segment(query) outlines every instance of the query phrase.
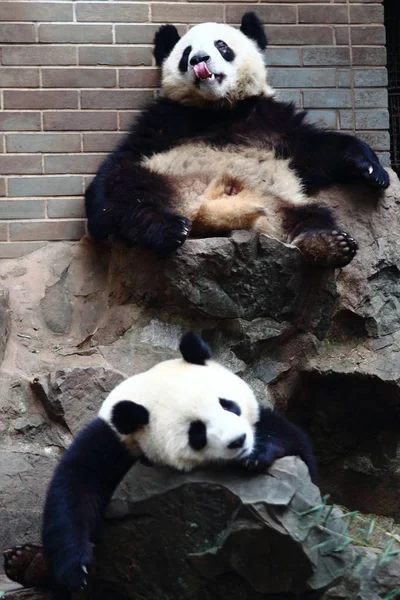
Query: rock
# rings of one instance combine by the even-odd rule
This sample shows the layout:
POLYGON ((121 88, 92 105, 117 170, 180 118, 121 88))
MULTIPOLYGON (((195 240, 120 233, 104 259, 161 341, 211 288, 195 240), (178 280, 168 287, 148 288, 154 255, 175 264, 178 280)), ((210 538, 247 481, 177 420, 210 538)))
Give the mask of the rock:
POLYGON ((111 390, 123 380, 124 376, 116 371, 99 367, 89 367, 81 368, 77 367, 71 369, 59 370, 54 373, 36 377, 32 382, 32 388, 37 394, 51 419, 64 425, 74 436, 90 421, 95 418, 102 403, 111 390))
POLYGON ((7 344, 9 337, 11 326, 11 318, 9 304, 9 294, 8 289, 0 289, 0 365, 3 361, 7 344))
POLYGON ((56 457, 46 454, 44 447, 41 455, 22 451, 7 451, 2 448, 0 464, 0 500, 1 504, 0 527, 0 549, 15 545, 29 542, 36 544, 40 543, 40 533, 44 498, 47 486, 56 464, 56 457))
MULTIPOLYGON (((400 369, 400 263, 398 245, 400 234, 400 184, 392 172, 390 189, 380 198, 365 186, 345 186, 324 191, 319 197, 332 205, 349 232, 358 240, 360 249, 352 263, 342 270, 316 269, 304 264, 299 249, 253 232, 234 232, 230 237, 188 240, 181 249, 163 261, 147 250, 83 241, 49 243, 25 257, 0 261, 0 379, 0 468, 6 475, 0 490, 0 505, 7 508, 0 516, 2 542, 37 541, 43 490, 55 461, 83 424, 93 417, 109 390, 124 377, 146 370, 161 360, 176 357, 180 334, 190 329, 198 331, 213 348, 214 357, 250 382, 260 401, 284 411, 311 435, 318 457, 322 492, 341 504, 400 521, 398 504, 400 441, 399 395, 400 369), (17 480, 21 468, 22 484, 17 480)), ((207 584, 201 600, 248 593, 250 583, 242 576, 223 573, 207 584)), ((237 497, 231 490, 219 496, 226 515, 237 497)), ((230 545, 238 534, 231 531, 225 553, 234 562, 230 545)), ((259 536, 258 525, 251 523, 249 535, 259 536)), ((314 570, 311 558, 298 564, 314 570)), ((168 503, 179 493, 170 488, 168 503)), ((252 591, 254 598, 268 597, 263 593, 252 591)), ((314 591, 304 588, 303 598, 314 591)), ((275 532, 278 551, 281 537, 275 532)), ((213 501, 207 517, 212 520, 213 501)), ((208 563, 215 558, 202 557, 208 563)))
POLYGON ((4 600, 54 600, 54 596, 51 592, 47 590, 43 590, 39 588, 27 588, 29 589, 24 589, 8 592, 4 595, 4 600))
MULTIPOLYGON (((313 514, 306 512, 322 501, 318 490, 310 481, 307 469, 299 459, 291 457, 278 460, 267 475, 255 477, 237 471, 195 472, 183 475, 166 469, 135 466, 112 502, 95 552, 96 564, 91 597, 102 600, 113 594, 121 600, 133 598, 158 599, 167 597, 200 599, 225 597, 254 599, 269 598, 271 594, 294 594, 299 598, 306 598, 311 592, 324 589, 335 580, 340 569, 351 559, 353 551, 349 547, 337 556, 314 548, 327 536, 312 530, 313 514)), ((336 533, 331 533, 337 544, 336 533)))
POLYGON ((250 322, 255 318, 268 317, 278 324, 285 320, 294 323, 300 320, 303 326, 307 325, 319 334, 326 328, 336 296, 332 271, 316 270, 305 265, 298 249, 281 243, 273 238, 246 231, 237 231, 229 238, 217 238, 188 240, 182 248, 168 258, 161 261, 145 250, 136 248, 130 249, 116 245, 112 251, 110 288, 123 290, 122 296, 130 296, 135 302, 149 306, 171 308, 187 317, 189 313, 221 319, 242 319, 250 322), (305 306, 308 314, 313 316, 308 320, 305 314, 305 306), (132 264, 138 265, 133 271, 132 264))

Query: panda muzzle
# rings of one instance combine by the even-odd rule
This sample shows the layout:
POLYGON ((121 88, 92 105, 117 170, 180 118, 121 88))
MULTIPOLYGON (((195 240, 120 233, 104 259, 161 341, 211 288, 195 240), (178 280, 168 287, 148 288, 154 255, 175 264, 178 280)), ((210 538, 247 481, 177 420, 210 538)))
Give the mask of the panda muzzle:
POLYGON ((197 79, 204 80, 211 78, 213 74, 211 72, 208 68, 206 63, 207 62, 203 61, 193 66, 194 73, 197 79))

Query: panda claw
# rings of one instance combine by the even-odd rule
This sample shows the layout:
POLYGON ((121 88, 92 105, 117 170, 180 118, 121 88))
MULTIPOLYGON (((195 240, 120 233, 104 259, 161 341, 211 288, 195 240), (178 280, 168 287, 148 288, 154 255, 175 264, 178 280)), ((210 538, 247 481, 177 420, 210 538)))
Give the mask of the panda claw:
POLYGON ((86 574, 88 574, 88 570, 86 566, 84 564, 82 567, 82 571, 86 574))

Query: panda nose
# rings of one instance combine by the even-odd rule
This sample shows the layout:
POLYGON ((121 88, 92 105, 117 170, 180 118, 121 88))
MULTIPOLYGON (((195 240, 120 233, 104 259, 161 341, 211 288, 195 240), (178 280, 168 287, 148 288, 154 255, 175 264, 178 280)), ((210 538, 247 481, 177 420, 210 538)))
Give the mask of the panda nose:
POLYGON ((202 53, 197 53, 199 54, 195 54, 190 60, 190 65, 192 65, 193 66, 202 62, 206 62, 210 60, 210 56, 202 53))
POLYGON ((242 447, 243 446, 246 439, 246 434, 243 434, 231 442, 228 446, 229 449, 237 449, 242 447))

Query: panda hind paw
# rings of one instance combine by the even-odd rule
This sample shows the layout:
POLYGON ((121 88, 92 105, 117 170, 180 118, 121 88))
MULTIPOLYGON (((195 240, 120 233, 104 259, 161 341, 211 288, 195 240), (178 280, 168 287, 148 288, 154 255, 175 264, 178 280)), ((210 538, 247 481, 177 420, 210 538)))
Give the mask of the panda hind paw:
POLYGON ((346 232, 338 230, 320 230, 301 233, 291 243, 299 248, 303 255, 306 262, 315 266, 328 267, 343 267, 350 263, 354 257, 358 249, 358 245, 355 239, 349 236, 346 232))
POLYGON ((166 219, 165 219, 154 237, 154 245, 157 252, 161 257, 166 256, 181 246, 185 242, 189 235, 191 228, 191 223, 189 219, 179 215, 171 215, 166 219))
POLYGON ((20 546, 13 547, 3 551, 5 572, 8 578, 26 587, 42 586, 49 584, 50 580, 50 576, 47 565, 42 552, 42 547, 34 545, 27 544, 20 546))

